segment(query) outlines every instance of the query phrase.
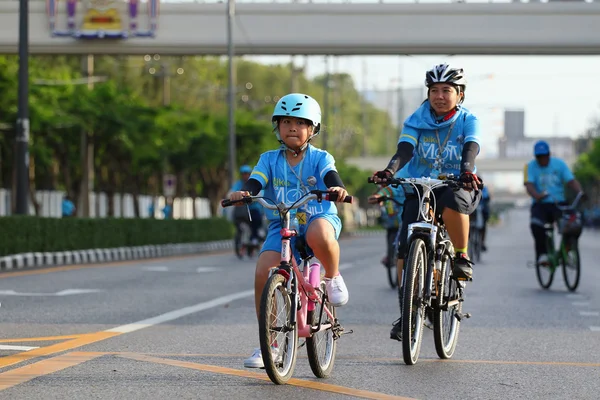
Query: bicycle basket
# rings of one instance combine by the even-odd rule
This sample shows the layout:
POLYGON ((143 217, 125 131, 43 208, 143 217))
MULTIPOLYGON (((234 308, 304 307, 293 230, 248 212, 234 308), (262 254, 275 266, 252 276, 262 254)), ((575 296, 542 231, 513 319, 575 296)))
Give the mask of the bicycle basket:
POLYGON ((559 222, 559 227, 561 234, 566 235, 579 236, 582 230, 582 222, 581 213, 577 212, 565 212, 559 222))

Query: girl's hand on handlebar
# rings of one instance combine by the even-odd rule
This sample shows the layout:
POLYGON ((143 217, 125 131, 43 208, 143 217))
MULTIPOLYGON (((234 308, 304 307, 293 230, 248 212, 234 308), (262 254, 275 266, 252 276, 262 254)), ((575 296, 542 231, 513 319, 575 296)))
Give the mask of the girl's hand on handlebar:
POLYGON ((336 202, 341 203, 343 203, 348 193, 345 188, 340 187, 336 187, 334 186, 327 189, 328 193, 329 192, 337 193, 337 198, 336 202))
MULTIPOLYGON (((238 201, 245 197, 249 197, 250 195, 250 193, 246 191, 234 191, 236 192, 232 192, 229 197, 229 200, 234 201, 238 201)), ((245 203, 239 203, 235 205, 238 206, 240 206, 244 204, 245 203)))

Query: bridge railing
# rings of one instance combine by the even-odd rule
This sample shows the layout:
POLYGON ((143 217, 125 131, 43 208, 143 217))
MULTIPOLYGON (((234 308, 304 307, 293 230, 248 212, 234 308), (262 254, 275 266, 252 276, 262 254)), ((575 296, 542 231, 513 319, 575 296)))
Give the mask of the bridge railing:
MULTIPOLYGON (((350 3, 355 4, 437 4, 462 3, 468 3, 472 4, 479 3, 551 3, 559 2, 568 3, 590 3, 600 1, 600 0, 235 0, 235 3, 258 3, 267 4, 271 3, 292 4, 346 4, 350 3)), ((174 3, 193 3, 210 4, 227 3, 227 0, 163 0, 163 2, 174 3)), ((0 2, 17 2, 20 0, 0 0, 0 2)), ((30 2, 44 2, 47 0, 30 0, 30 2)), ((142 3, 146 3, 148 0, 141 0, 142 3)), ((119 0, 126 2, 128 0, 119 0)))

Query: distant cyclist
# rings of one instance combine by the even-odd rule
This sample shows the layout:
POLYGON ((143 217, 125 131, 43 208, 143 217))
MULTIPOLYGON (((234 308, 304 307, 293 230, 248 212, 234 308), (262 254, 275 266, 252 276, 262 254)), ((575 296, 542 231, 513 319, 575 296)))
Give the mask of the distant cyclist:
MULTIPOLYGON (((248 205, 250 212, 250 217, 248 214, 248 209, 245 207, 235 207, 233 211, 233 221, 236 227, 236 250, 242 247, 238 245, 241 238, 241 230, 240 225, 243 223, 247 223, 250 227, 251 230, 250 241, 253 246, 258 246, 260 242, 260 232, 263 222, 264 208, 257 202, 253 202, 248 205)), ((242 190, 243 185, 248 181, 253 170, 251 166, 247 165, 242 165, 239 170, 241 179, 235 182, 230 191, 231 192, 236 192, 242 190)))
POLYGON ((395 249, 398 232, 401 226, 403 206, 405 198, 404 190, 400 187, 395 188, 390 186, 382 187, 374 194, 369 197, 368 201, 372 204, 380 204, 381 210, 381 224, 386 230, 386 244, 387 250, 385 255, 382 260, 382 264, 388 268, 392 266, 390 264, 394 258, 392 253, 395 249), (383 196, 393 200, 380 201, 383 196))
POLYGON ((538 264, 548 265, 548 259, 545 236, 544 224, 556 222, 561 215, 557 205, 566 204, 564 184, 577 193, 582 192, 581 185, 575 178, 570 169, 562 159, 555 157, 551 157, 550 147, 547 142, 540 140, 534 144, 534 159, 524 166, 524 184, 527 192, 533 199, 531 208, 530 223, 531 232, 535 241, 536 260, 538 264))

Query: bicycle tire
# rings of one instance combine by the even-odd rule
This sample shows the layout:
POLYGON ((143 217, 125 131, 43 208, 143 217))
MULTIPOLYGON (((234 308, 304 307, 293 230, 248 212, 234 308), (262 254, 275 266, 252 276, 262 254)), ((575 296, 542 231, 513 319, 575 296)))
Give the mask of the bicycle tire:
POLYGON ((406 264, 402 313, 402 338, 403 356, 404 360, 407 365, 414 365, 418 361, 422 340, 425 317, 425 305, 422 298, 424 293, 425 281, 425 268, 427 264, 427 257, 425 244, 422 239, 416 238, 411 242, 406 264))
POLYGON ((444 310, 450 300, 456 300, 458 297, 458 282, 450 277, 452 268, 451 259, 449 255, 445 254, 442 260, 442 268, 440 272, 440 278, 438 281, 435 306, 434 311, 434 339, 436 351, 438 355, 441 359, 450 359, 453 355, 457 345, 460 328, 460 321, 455 315, 462 312, 462 300, 448 309, 444 310))
POLYGON ((261 298, 259 316, 259 337, 260 345, 264 366, 267 373, 272 382, 276 384, 285 384, 291 377, 295 367, 297 354, 298 340, 298 331, 297 324, 291 325, 291 315, 297 311, 292 309, 292 297, 294 294, 287 293, 286 280, 282 275, 275 273, 268 280, 263 290, 261 298), (278 293, 280 294, 286 310, 281 313, 277 312, 277 302, 274 296, 278 293), (275 327, 271 327, 271 320, 274 315, 278 317, 282 315, 282 321, 275 325, 275 327), (284 332, 286 337, 281 340, 273 340, 273 334, 283 333, 284 332), (277 355, 273 355, 272 348, 278 348, 277 355))
POLYGON ((578 247, 576 244, 570 251, 574 259, 575 260, 567 260, 568 256, 563 249, 563 255, 561 258, 563 276, 565 283, 570 292, 576 291, 579 284, 581 272, 580 256, 578 247), (569 272, 574 272, 574 277, 569 276, 569 272))
MULTIPOLYGON (((331 374, 335 362, 337 341, 334 337, 333 330, 330 328, 323 331, 314 333, 309 337, 306 338, 307 353, 310 367, 314 375, 319 378, 328 378, 331 374), (324 344, 324 353, 325 357, 320 357, 320 344, 324 344)), ((336 311, 334 307, 327 307, 334 317, 334 321, 331 321, 329 316, 325 312, 321 315, 322 303, 317 303, 312 311, 308 311, 307 316, 307 321, 314 326, 319 325, 319 317, 321 316, 321 323, 331 323, 333 325, 336 321, 336 311)), ((321 282, 321 289, 324 294, 326 292, 325 283, 321 282)), ((324 297, 323 301, 327 301, 324 297)))
POLYGON ((388 266, 386 266, 388 281, 392 289, 398 288, 397 258, 397 247, 393 245, 393 249, 388 256, 388 266))
MULTIPOLYGON (((539 264, 536 259, 536 274, 538 281, 540 285, 543 289, 549 289, 553 282, 555 270, 556 267, 554 265, 544 266, 539 264)), ((551 252, 553 252, 554 246, 554 237, 554 235, 547 236, 546 241, 547 249, 551 252)), ((554 255, 549 253, 549 262, 554 263, 554 255)))

